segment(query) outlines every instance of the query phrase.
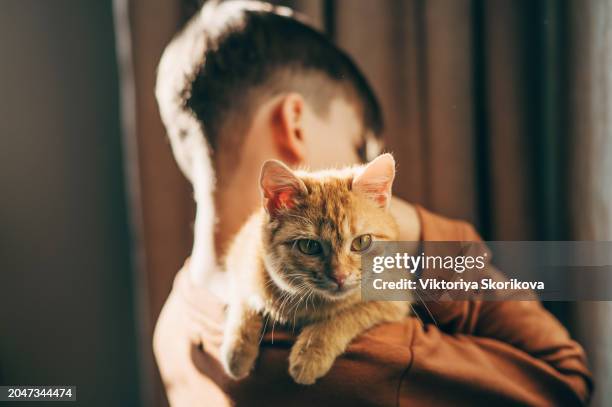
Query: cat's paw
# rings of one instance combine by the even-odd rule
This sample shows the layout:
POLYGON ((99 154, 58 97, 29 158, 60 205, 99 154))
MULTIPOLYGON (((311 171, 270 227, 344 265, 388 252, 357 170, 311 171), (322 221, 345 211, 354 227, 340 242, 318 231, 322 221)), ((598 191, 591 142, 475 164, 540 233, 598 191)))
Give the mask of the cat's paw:
POLYGON ((311 344, 306 341, 298 339, 292 348, 289 358, 289 373, 296 383, 306 385, 314 384, 317 379, 325 375, 330 369, 335 359, 325 348, 311 344))
POLYGON ((221 362, 226 373, 232 378, 236 380, 242 379, 248 376, 253 367, 258 354, 258 347, 247 343, 234 343, 224 342, 221 348, 221 362))

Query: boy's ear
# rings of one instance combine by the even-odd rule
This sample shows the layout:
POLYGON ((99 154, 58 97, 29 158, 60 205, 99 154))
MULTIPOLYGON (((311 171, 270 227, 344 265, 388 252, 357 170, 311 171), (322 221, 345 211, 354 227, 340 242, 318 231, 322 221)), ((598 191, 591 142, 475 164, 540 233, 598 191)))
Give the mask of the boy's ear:
POLYGON ((352 183, 352 190, 363 195, 377 203, 382 208, 388 208, 390 202, 392 191, 392 186, 395 174, 395 160, 391 154, 386 153, 379 156, 373 160, 363 168, 361 172, 354 177, 352 183))
POLYGON ((282 159, 291 164, 296 164, 304 161, 305 156, 304 133, 303 125, 305 109, 305 101, 302 95, 298 93, 293 92, 283 96, 275 113, 274 139, 275 147, 277 148, 282 159))
POLYGON ((279 210, 286 208, 290 208, 294 206, 298 197, 307 193, 307 189, 303 181, 296 176, 286 165, 279 161, 275 160, 267 160, 262 167, 260 178, 260 186, 263 197, 263 205, 265 209, 271 216, 275 216, 279 210))

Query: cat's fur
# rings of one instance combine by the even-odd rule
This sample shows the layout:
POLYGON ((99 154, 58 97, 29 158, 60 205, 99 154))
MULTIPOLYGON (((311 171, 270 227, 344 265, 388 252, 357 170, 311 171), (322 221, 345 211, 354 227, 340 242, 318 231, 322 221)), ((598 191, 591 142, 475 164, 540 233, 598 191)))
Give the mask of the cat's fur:
POLYGON ((239 379, 248 375, 257 357, 265 317, 282 324, 290 323, 302 329, 289 355, 289 373, 297 383, 310 384, 328 372, 337 356, 344 352, 349 343, 360 333, 381 322, 398 320, 408 314, 409 302, 362 302, 360 296, 361 254, 350 249, 352 242, 358 236, 371 235, 373 240, 397 240, 398 227, 387 210, 396 166, 391 155, 383 154, 366 166, 312 173, 293 171, 278 161, 267 161, 262 168, 261 183, 265 208, 252 216, 236 237, 226 259, 226 269, 230 277, 229 308, 221 355, 225 370, 233 378, 239 379), (297 246, 300 238, 319 241, 321 252, 314 255, 304 254, 297 246))

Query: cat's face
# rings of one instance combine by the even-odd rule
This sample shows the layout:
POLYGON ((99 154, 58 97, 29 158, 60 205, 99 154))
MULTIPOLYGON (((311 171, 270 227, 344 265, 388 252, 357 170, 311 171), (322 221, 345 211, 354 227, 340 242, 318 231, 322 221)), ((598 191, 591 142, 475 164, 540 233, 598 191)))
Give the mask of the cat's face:
POLYGON ((372 242, 378 240, 395 240, 397 236, 397 225, 387 210, 395 171, 395 164, 391 155, 386 154, 379 157, 366 166, 315 173, 294 172, 278 161, 267 161, 262 170, 261 183, 267 216, 264 222, 264 257, 267 269, 274 282, 282 289, 297 294, 313 293, 329 300, 337 300, 356 293, 360 283, 361 273, 361 255, 368 250, 372 242))

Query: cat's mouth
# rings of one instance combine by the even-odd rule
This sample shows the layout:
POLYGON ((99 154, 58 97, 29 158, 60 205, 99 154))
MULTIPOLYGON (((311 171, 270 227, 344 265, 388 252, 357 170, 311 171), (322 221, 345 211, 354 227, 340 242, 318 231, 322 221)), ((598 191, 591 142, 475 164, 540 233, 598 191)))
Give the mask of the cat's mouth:
POLYGON ((335 281, 331 279, 326 278, 324 279, 318 279, 312 282, 313 284, 321 296, 326 297, 333 300, 337 300, 343 298, 352 293, 359 287, 359 281, 348 281, 343 284, 339 284, 335 281))

